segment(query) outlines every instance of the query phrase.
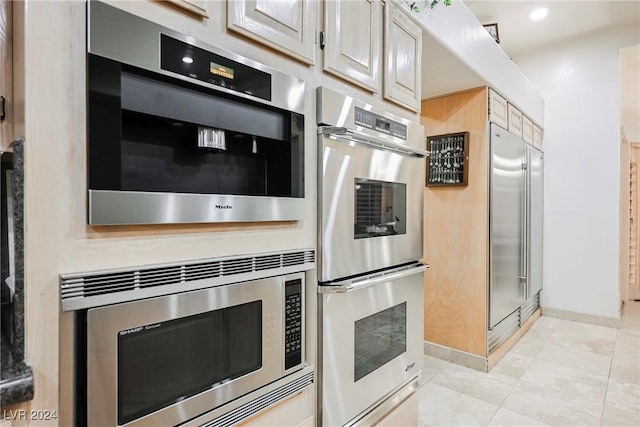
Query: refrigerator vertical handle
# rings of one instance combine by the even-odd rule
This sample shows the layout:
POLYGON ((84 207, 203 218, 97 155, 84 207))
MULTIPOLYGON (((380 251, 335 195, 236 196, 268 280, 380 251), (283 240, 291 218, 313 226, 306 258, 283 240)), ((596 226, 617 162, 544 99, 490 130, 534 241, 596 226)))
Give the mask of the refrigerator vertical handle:
POLYGON ((525 144, 522 171, 523 175, 522 208, 522 233, 521 256, 521 277, 523 278, 522 282, 524 286, 523 297, 525 302, 528 298, 529 289, 528 278, 528 252, 529 226, 528 222, 530 205, 529 200, 530 183, 529 180, 530 154, 529 149, 525 144))

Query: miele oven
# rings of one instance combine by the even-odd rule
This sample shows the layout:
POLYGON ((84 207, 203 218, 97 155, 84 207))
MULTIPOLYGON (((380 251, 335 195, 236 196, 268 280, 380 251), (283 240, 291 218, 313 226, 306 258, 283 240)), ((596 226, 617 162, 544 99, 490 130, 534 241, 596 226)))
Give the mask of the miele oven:
POLYGON ((61 355, 74 358, 73 374, 62 369, 65 384, 73 377, 72 393, 64 392, 65 398, 74 397, 74 422, 64 421, 77 426, 173 426, 199 419, 217 420, 214 425, 230 425, 311 384, 314 379, 305 355, 305 272, 313 266, 313 250, 297 252, 262 254, 238 257, 200 260, 194 262, 141 267, 130 270, 117 270, 61 275, 62 309, 67 325, 62 324, 61 355))
POLYGON ((322 426, 375 424, 380 416, 415 392, 422 359, 423 333, 423 275, 429 267, 421 262, 423 242, 423 191, 426 173, 424 128, 419 124, 393 114, 380 107, 322 88, 318 88, 318 203, 319 294, 320 360, 319 410, 322 426))
POLYGON ((88 200, 88 222, 93 225, 262 221, 298 220, 302 218, 304 199, 304 81, 282 73, 251 60, 204 43, 100 2, 90 1, 88 5, 87 102, 88 200))

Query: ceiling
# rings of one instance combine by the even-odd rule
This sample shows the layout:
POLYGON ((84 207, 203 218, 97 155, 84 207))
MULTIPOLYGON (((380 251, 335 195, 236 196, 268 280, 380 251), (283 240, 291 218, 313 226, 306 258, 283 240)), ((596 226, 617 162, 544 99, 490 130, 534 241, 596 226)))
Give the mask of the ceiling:
POLYGON ((555 0, 539 0, 535 1, 525 0, 464 0, 465 4, 482 24, 497 23, 500 46, 511 58, 543 47, 608 28, 637 23, 640 31, 640 0, 587 0, 577 1, 555 0), (529 17, 530 12, 539 7, 547 7, 550 11, 545 19, 533 22, 529 17))

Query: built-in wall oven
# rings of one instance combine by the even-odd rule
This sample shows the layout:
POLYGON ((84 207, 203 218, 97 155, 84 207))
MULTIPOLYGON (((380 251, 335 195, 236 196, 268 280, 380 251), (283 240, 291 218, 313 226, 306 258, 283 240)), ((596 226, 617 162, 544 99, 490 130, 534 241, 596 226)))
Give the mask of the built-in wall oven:
POLYGON ((323 88, 318 88, 319 226, 318 258, 320 347, 321 357, 319 405, 322 425, 328 426, 375 423, 376 418, 415 391, 421 366, 423 338, 423 275, 429 266, 422 263, 423 191, 425 172, 424 130, 421 125, 390 113, 381 108, 323 88))
POLYGON ((93 225, 302 220, 304 200, 304 82, 251 60, 204 43, 100 2, 92 1, 88 4, 87 104, 88 198, 88 222, 93 225))
POLYGON ((230 425, 311 384, 314 379, 305 355, 305 272, 313 266, 313 250, 296 252, 263 254, 141 267, 134 269, 68 274, 61 277, 63 311, 73 315, 74 331, 66 331, 74 341, 75 425, 102 426, 172 426, 203 417, 219 426, 230 425), (154 293, 160 295, 149 298, 143 297, 154 293), (181 287, 185 292, 174 292, 181 287))

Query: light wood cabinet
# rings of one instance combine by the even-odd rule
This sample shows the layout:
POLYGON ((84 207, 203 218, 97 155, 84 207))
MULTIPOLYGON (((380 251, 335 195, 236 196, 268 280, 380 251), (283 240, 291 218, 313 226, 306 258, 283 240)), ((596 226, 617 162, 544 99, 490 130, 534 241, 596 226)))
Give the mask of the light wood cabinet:
POLYGON ((310 65, 315 64, 315 29, 317 2, 313 0, 227 0, 227 28, 268 46, 278 51, 310 65))
POLYGON ((381 93, 380 63, 381 53, 382 17, 382 3, 378 0, 332 0, 324 2, 324 28, 321 39, 321 47, 323 51, 323 70, 363 88, 373 93, 381 93))
POLYGON ((489 88, 489 121, 493 122, 506 129, 508 125, 507 114, 507 103, 506 99, 493 90, 489 88))
POLYGON ((523 121, 522 130, 522 137, 524 141, 530 144, 533 144, 533 123, 528 117, 523 115, 522 123, 523 121))
POLYGON ((543 150, 543 130, 539 127, 537 125, 533 125, 533 145, 540 150, 543 150))
POLYGON ((198 15, 205 18, 208 18, 207 5, 207 0, 165 0, 170 3, 191 13, 198 15))
POLYGON ((13 74, 12 69, 13 65, 12 54, 12 1, 6 0, 0 0, 0 97, 1 95, 0 116, 4 116, 0 124, 0 151, 9 151, 11 142, 14 137, 12 108, 13 102, 13 74))
POLYGON ((522 139, 523 133, 523 114, 515 107, 508 102, 507 108, 508 120, 508 124, 507 130, 522 139))
MULTIPOLYGON (((483 371, 488 371, 534 321, 520 323, 521 317, 515 323, 505 322, 489 331, 490 243, 489 217, 491 164, 490 124, 487 120, 487 109, 490 108, 490 116, 496 114, 496 110, 506 113, 508 107, 504 99, 485 87, 422 101, 421 122, 432 136, 465 131, 469 133, 468 187, 424 187, 424 205, 429 207, 424 216, 424 236, 423 259, 432 266, 425 278, 424 308, 424 332, 426 353, 483 371)), ((523 115, 513 114, 513 106, 511 112, 512 124, 519 116, 521 132, 523 115)), ((526 308, 539 313, 535 303, 526 308)))
POLYGON ((384 79, 383 94, 384 98, 416 112, 420 110, 421 80, 422 34, 422 28, 412 20, 408 16, 392 3, 386 3, 384 8, 385 40, 384 48, 385 52, 384 59, 384 79))

